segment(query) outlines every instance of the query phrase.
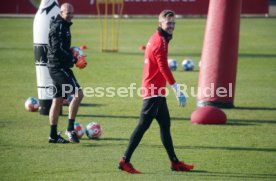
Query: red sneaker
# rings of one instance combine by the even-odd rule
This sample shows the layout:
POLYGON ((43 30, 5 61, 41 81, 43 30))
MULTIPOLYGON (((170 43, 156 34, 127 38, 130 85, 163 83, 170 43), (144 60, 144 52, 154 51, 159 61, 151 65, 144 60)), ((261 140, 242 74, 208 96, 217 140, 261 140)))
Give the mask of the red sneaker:
POLYGON ((189 171, 193 169, 194 167, 194 165, 185 164, 184 162, 180 161, 178 162, 171 162, 171 170, 176 171, 189 171))
POLYGON ((133 167, 131 163, 127 163, 122 159, 121 161, 120 159, 119 166, 118 168, 126 172, 133 174, 140 174, 141 172, 137 170, 133 167))

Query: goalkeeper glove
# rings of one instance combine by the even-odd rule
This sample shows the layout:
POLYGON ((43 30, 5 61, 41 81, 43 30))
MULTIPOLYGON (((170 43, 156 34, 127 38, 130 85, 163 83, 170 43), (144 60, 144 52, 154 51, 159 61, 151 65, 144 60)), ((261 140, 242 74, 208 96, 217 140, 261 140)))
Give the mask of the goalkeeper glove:
POLYGON ((179 106, 184 107, 186 104, 186 98, 183 92, 179 90, 181 89, 180 88, 178 84, 176 83, 171 86, 174 92, 178 102, 179 106))
POLYGON ((75 65, 77 65, 75 66, 81 69, 85 68, 87 65, 87 63, 85 59, 85 56, 82 56, 78 57, 78 58, 75 65))

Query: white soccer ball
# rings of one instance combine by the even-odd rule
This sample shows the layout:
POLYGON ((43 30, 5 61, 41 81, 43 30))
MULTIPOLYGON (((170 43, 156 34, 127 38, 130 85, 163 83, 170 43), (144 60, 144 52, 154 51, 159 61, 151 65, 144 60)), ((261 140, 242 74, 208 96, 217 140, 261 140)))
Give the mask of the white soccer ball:
POLYGON ((84 54, 83 50, 79 47, 74 47, 74 46, 70 48, 71 51, 74 57, 79 57, 84 56, 84 54))
POLYGON ((168 59, 168 65, 171 71, 176 71, 178 66, 177 63, 178 62, 174 59, 168 59))
POLYGON ((74 129, 76 132, 78 138, 81 139, 85 132, 85 130, 82 125, 78 122, 75 122, 74 125, 74 129))
POLYGON ((193 71, 194 69, 194 64, 193 60, 189 59, 185 59, 184 61, 183 59, 182 65, 182 69, 185 71, 193 71))
POLYGON ((38 111, 39 107, 39 103, 38 99, 37 99, 33 97, 29 97, 25 102, 25 106, 26 110, 31 111, 29 112, 34 112, 38 111))
POLYGON ((100 124, 95 122, 90 122, 86 127, 86 134, 89 139, 98 139, 102 134, 102 129, 100 124))

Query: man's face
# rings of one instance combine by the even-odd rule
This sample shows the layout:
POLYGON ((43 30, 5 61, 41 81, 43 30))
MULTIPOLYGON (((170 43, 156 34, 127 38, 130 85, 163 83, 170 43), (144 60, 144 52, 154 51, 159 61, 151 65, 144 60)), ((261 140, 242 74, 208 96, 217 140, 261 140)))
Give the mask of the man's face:
POLYGON ((72 22, 71 21, 73 17, 74 11, 72 7, 70 6, 69 6, 65 7, 65 8, 61 10, 60 14, 62 18, 68 22, 72 22))
POLYGON ((170 34, 172 34, 174 30, 175 26, 175 18, 173 17, 166 17, 168 18, 164 18, 160 23, 159 21, 159 26, 165 31, 170 34))

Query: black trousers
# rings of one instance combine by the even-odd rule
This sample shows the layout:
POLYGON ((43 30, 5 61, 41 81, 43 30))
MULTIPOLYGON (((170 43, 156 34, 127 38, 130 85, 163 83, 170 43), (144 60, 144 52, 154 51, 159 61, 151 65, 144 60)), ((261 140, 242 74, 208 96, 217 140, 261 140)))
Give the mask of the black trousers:
POLYGON ((154 98, 144 99, 143 102, 142 109, 140 115, 140 119, 138 124, 134 130, 130 138, 130 141, 124 155, 126 163, 127 162, 129 162, 133 153, 140 142, 144 134, 150 126, 154 118, 155 119, 156 119, 159 125, 160 129, 160 133, 162 142, 165 148, 170 159, 170 160, 175 162, 178 161, 178 160, 175 154, 170 130, 170 117, 165 97, 152 97, 154 98))

